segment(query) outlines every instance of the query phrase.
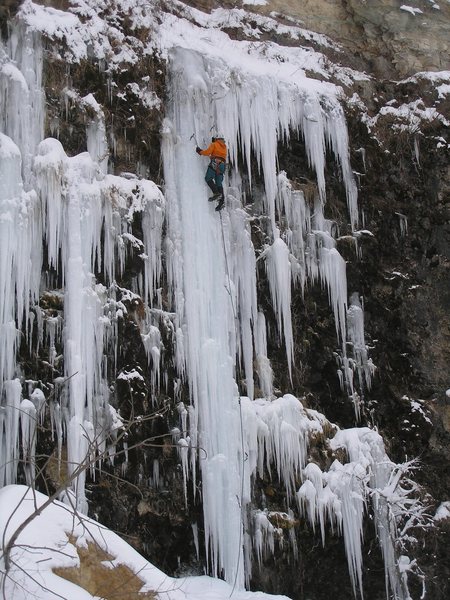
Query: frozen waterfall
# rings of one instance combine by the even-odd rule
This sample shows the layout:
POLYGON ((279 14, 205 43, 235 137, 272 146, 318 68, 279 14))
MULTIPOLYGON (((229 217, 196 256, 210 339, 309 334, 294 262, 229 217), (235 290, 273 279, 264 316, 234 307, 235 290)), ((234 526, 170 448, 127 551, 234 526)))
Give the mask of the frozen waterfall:
MULTIPOLYGON (((86 151, 69 158, 59 140, 43 137, 44 109, 41 81, 42 55, 39 36, 20 26, 14 29, 8 45, 0 48, 0 388, 0 486, 15 482, 21 452, 28 482, 32 479, 37 423, 46 411, 51 421, 59 459, 65 445, 70 475, 79 465, 105 461, 122 421, 110 405, 109 383, 117 374, 108 372, 107 353, 117 351, 117 324, 126 309, 117 302, 117 281, 123 273, 127 253, 137 246, 145 266, 126 293, 143 299, 142 341, 150 366, 152 392, 160 388, 166 366, 161 359, 161 333, 150 317, 164 263, 174 337, 173 359, 179 379, 174 387, 181 427, 175 430, 185 487, 197 495, 201 483, 207 570, 241 589, 249 582, 253 558, 260 562, 266 552, 274 552, 278 532, 267 512, 251 506, 253 480, 267 473, 280 481, 286 491, 289 520, 297 507, 320 532, 324 544, 326 523, 343 535, 353 590, 362 589, 362 525, 367 498, 374 495, 374 513, 386 563, 386 578, 397 600, 408 597, 399 580, 393 541, 396 534, 388 501, 376 493, 387 487, 395 469, 386 457, 381 437, 365 428, 344 433, 291 394, 275 398, 268 343, 270 318, 285 349, 287 373, 294 367, 294 336, 291 313, 292 293, 306 294, 308 285, 320 283, 329 300, 341 351, 339 375, 349 398, 358 406, 353 379, 354 372, 361 387, 369 387, 373 368, 364 339, 363 305, 355 293, 348 303, 345 261, 337 250, 333 223, 326 218, 325 162, 327 149, 332 151, 345 188, 350 228, 356 230, 358 219, 356 187, 350 167, 346 123, 335 90, 303 77, 292 82, 268 72, 250 71, 188 48, 171 48, 168 57, 168 104, 161 133, 165 183, 164 196, 153 181, 108 175, 108 150, 104 112, 91 94, 79 100, 94 114, 86 125, 86 151), (24 397, 23 373, 16 361, 20 332, 30 341, 34 334, 38 344, 49 343, 49 366, 55 365, 57 345, 64 347, 64 377, 54 382, 54 396, 48 401, 37 387, 24 397), (206 147, 213 131, 222 131, 228 141, 231 170, 225 181, 227 207, 220 215, 209 202, 204 177, 208 159, 196 155, 195 144, 206 147), (277 148, 294 134, 304 141, 307 159, 317 178, 309 188, 294 187, 284 172, 277 173, 277 148), (257 257, 253 246, 238 157, 244 160, 250 187, 259 179, 263 190, 258 205, 267 219, 267 244, 257 257), (308 450, 315 436, 325 439, 332 430, 331 449, 345 448, 349 463, 334 462, 326 473, 308 459, 308 450), (51 281, 60 287, 50 290, 65 307, 50 317, 39 308, 39 296, 46 281, 41 269, 52 271, 51 281), (264 314, 257 300, 257 260, 264 262, 274 314, 264 314), (142 214, 143 240, 133 238, 131 225, 135 212, 142 214), (184 381, 189 385, 189 407, 178 401, 177 390, 184 381)), ((79 473, 68 491, 82 513, 89 509, 84 489, 86 472, 79 473)), ((153 466, 153 480, 159 480, 157 464, 153 466)))
MULTIPOLYGON (((166 122, 163 138, 163 151, 167 209, 168 235, 171 245, 169 272, 173 274, 172 285, 184 350, 183 365, 178 365, 181 371, 186 370, 194 409, 190 414, 189 429, 199 431, 194 434, 195 445, 205 451, 200 461, 202 478, 202 495, 205 519, 205 540, 210 556, 210 568, 217 577, 222 571, 229 582, 237 579, 239 588, 244 586, 244 567, 242 553, 242 525, 240 501, 241 463, 239 437, 239 398, 234 378, 235 326, 232 290, 227 290, 226 258, 222 244, 221 217, 207 201, 207 189, 203 181, 205 166, 198 158, 191 137, 194 131, 198 139, 207 139, 211 125, 204 117, 208 110, 209 98, 206 73, 200 56, 182 51, 174 51, 171 62, 170 121, 166 122)), ((198 449, 193 444, 192 453, 198 449)))

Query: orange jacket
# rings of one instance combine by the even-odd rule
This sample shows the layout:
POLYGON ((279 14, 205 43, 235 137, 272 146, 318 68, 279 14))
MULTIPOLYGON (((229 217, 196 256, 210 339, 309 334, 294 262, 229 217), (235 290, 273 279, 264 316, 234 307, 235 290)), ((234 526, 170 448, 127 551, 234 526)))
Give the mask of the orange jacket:
POLYGON ((221 139, 217 139, 216 141, 211 143, 207 149, 199 151, 201 155, 211 156, 213 158, 220 158, 226 161, 227 152, 227 148, 225 142, 221 139))

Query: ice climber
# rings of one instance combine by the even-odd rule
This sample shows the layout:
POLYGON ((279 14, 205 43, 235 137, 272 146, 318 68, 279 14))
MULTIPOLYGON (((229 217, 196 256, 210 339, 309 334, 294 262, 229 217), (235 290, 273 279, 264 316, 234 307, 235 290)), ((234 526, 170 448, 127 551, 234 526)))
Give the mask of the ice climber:
POLYGON ((213 196, 209 198, 209 201, 219 201, 216 207, 216 211, 220 211, 224 206, 225 198, 224 200, 223 181, 224 177, 227 153, 227 148, 224 139, 222 135, 218 135, 212 138, 212 143, 204 150, 197 146, 196 151, 199 155, 210 156, 211 159, 205 175, 205 180, 207 184, 213 192, 213 196))

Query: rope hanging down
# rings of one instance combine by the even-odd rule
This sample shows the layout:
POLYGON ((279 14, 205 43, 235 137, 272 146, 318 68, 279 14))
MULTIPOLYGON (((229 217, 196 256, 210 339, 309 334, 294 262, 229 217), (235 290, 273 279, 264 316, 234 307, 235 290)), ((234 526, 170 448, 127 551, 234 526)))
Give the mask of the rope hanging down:
POLYGON ((231 282, 227 255, 224 234, 222 215, 221 210, 219 213, 221 225, 222 241, 225 260, 226 270, 228 281, 228 288, 227 290, 230 296, 231 304, 234 317, 236 324, 237 317, 237 313, 235 309, 233 297, 231 289, 231 282))

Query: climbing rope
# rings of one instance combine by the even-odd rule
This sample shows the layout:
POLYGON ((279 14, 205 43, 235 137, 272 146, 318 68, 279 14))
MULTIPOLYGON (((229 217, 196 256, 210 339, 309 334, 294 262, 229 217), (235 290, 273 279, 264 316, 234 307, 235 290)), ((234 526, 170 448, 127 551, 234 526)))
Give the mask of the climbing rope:
MULTIPOLYGON (((242 516, 243 506, 244 482, 245 455, 244 450, 244 440, 243 421, 241 401, 240 396, 238 401, 239 405, 240 423, 241 447, 242 464, 241 467, 241 481, 240 498, 238 498, 242 516)), ((225 260, 227 277, 228 279, 228 292, 230 296, 235 323, 236 326, 237 315, 234 304, 233 297, 231 290, 231 282, 226 249, 222 216, 222 212, 219 212, 221 227, 223 248, 225 260)), ((230 599, 235 590, 240 564, 242 545, 242 540, 243 520, 241 520, 241 526, 239 532, 238 555, 234 581, 231 593, 230 592, 230 599)))
POLYGON ((233 297, 231 290, 231 282, 227 255, 225 242, 222 215, 222 210, 219 213, 221 225, 222 241, 225 260, 227 277, 228 279, 228 286, 227 290, 230 296, 233 314, 234 315, 235 323, 237 319, 237 315, 234 304, 233 297))

